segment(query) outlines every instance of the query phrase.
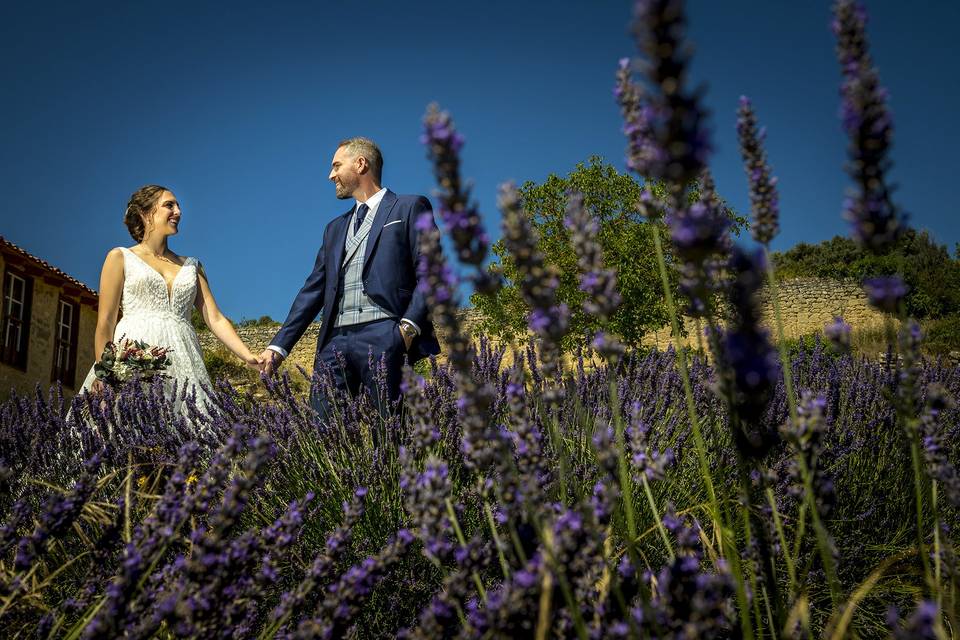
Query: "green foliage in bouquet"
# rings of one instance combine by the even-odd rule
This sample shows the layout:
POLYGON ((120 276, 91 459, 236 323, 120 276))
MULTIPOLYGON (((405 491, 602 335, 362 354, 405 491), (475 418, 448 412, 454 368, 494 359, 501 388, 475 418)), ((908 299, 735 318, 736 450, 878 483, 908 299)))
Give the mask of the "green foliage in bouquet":
POLYGON ((132 340, 121 338, 116 344, 111 341, 106 344, 100 359, 94 366, 95 376, 110 386, 117 386, 136 378, 144 379, 159 375, 170 365, 169 355, 170 349, 163 347, 153 346, 139 340, 132 340))

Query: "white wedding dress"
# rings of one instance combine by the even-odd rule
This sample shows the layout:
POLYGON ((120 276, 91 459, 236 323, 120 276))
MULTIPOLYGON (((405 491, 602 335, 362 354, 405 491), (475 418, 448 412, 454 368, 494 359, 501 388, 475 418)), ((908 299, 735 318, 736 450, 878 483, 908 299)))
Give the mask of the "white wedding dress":
MULTIPOLYGON (((211 388, 211 382, 205 367, 197 334, 191 322, 191 316, 198 287, 197 262, 196 258, 188 257, 176 275, 169 290, 163 276, 128 248, 120 247, 124 260, 124 279, 120 306, 122 315, 115 329, 114 338, 115 343, 122 338, 141 340, 149 345, 170 348, 169 365, 164 372, 169 377, 164 381, 169 397, 173 395, 174 380, 176 381, 177 397, 173 398, 176 410, 187 416, 183 392, 185 387, 188 395, 195 394, 197 408, 208 415, 206 388, 211 388)), ((95 379, 94 370, 92 366, 80 390, 87 391, 95 379)))

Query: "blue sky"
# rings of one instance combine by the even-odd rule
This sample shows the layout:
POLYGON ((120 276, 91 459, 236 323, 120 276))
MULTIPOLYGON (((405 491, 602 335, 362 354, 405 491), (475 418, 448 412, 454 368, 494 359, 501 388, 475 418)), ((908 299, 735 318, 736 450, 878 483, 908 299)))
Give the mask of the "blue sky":
MULTIPOLYGON (((581 0, 454 2, 369 2, 194 3, 190 2, 17 3, 6 7, 0 30, 0 73, 5 89, 0 106, 0 185, 3 195, 0 234, 96 288, 104 255, 113 246, 133 244, 121 221, 127 198, 141 184, 160 183, 173 189, 184 207, 183 223, 170 248, 203 260, 221 308, 235 320, 268 314, 281 320, 312 265, 324 224, 347 208, 325 178, 336 142, 354 134, 377 139, 385 155, 384 184, 397 192, 431 194, 434 186, 419 138, 421 117, 432 100, 449 110, 467 139, 463 162, 492 235, 500 235, 495 189, 502 180, 541 180, 597 153, 622 169, 624 142, 611 89, 618 58, 635 53, 627 29, 631 3, 581 0)), ((711 164, 721 194, 744 214, 749 203, 734 130, 738 96, 748 94, 768 132, 768 156, 780 180, 782 219, 776 250, 848 232, 839 212, 845 187, 845 142, 837 117, 839 76, 829 27, 829 2, 695 0, 688 3, 694 79, 706 83, 715 150, 711 164)), ((960 221, 948 196, 957 172, 960 49, 953 44, 960 3, 944 0, 910 4, 868 1, 870 42, 896 117, 893 180, 901 185, 897 197, 916 227, 928 229, 951 250, 960 239, 960 221)))

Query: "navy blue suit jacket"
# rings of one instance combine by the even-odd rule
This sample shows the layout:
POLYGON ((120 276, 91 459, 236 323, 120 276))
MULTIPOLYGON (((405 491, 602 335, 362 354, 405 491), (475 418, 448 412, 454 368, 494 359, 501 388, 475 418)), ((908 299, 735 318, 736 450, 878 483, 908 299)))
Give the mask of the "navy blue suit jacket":
MULTIPOLYGON (((416 227, 418 216, 433 209, 426 197, 414 195, 398 195, 388 190, 382 198, 370 231, 363 258, 363 281, 365 294, 383 308, 400 318, 408 318, 417 324, 422 333, 412 341, 409 353, 411 362, 439 353, 439 347, 423 294, 418 289, 417 265, 419 258, 419 232, 416 227)), ((322 312, 317 348, 318 353, 330 338, 341 295, 338 289, 347 229, 353 212, 352 208, 326 225, 313 270, 298 293, 282 326, 271 342, 289 353, 312 321, 322 312)))

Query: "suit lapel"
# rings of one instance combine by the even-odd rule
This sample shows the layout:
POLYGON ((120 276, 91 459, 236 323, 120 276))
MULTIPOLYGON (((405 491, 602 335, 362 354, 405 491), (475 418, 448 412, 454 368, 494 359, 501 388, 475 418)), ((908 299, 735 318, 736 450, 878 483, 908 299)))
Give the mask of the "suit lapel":
POLYGON ((333 250, 331 253, 331 264, 328 265, 328 273, 335 274, 339 274, 347 235, 347 231, 353 208, 334 222, 335 226, 332 231, 334 243, 333 250))
POLYGON ((397 196, 392 191, 387 190, 381 201, 367 239, 363 260, 363 268, 365 269, 371 255, 372 251, 378 240, 386 220, 397 201, 397 196))

